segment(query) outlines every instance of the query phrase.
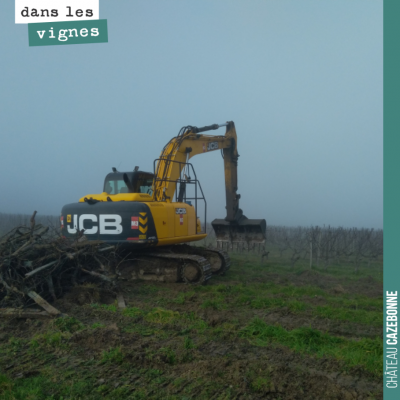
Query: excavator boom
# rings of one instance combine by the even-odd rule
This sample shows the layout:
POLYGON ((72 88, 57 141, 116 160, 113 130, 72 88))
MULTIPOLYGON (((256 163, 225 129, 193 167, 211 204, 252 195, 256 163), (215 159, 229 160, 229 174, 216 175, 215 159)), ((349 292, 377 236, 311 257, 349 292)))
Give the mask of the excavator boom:
POLYGON ((211 223, 216 234, 217 242, 230 244, 244 242, 249 246, 266 243, 266 219, 247 219, 239 207, 240 196, 237 192, 238 186, 237 168, 239 155, 237 149, 237 136, 234 123, 231 121, 220 125, 216 124, 200 128, 189 126, 183 127, 178 135, 169 141, 162 151, 156 166, 154 184, 154 192, 153 197, 155 201, 172 201, 176 188, 176 183, 181 175, 183 169, 190 158, 196 155, 211 151, 222 150, 224 159, 226 206, 226 217, 222 219, 216 219, 211 223), (226 131, 224 136, 208 135, 200 133, 216 129, 226 125, 226 131))

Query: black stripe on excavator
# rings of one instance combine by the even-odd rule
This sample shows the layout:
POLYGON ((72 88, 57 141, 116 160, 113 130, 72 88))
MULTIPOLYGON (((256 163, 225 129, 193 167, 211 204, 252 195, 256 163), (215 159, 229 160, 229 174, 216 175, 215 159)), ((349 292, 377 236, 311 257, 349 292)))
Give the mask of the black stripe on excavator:
POLYGON ((91 205, 85 202, 73 203, 64 206, 62 210, 63 224, 61 231, 63 236, 70 238, 78 238, 80 230, 84 229, 83 233, 88 240, 101 240, 109 243, 130 244, 136 244, 142 247, 149 246, 155 246, 158 240, 153 217, 149 207, 145 204, 138 202, 99 202, 91 205))

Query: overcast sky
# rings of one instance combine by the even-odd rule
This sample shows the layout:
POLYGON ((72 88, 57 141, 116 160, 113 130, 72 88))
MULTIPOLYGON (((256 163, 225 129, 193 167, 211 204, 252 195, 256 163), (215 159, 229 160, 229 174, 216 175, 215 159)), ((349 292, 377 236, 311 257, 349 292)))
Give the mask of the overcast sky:
MULTIPOLYGON (((248 218, 265 218, 268 224, 302 226, 329 224, 334 226, 383 228, 383 2, 376 0, 258 0, 183 0, 100 1, 100 18, 108 20, 109 43, 38 47, 28 47, 28 26, 14 24, 14 0, 0 2, 0 212, 31 214, 35 209, 41 214, 59 214, 64 204, 74 202, 86 194, 102 192, 104 176, 115 166, 120 170, 131 170, 138 164, 141 170, 151 170, 164 145, 185 125, 201 126, 234 120, 238 134, 240 206, 248 218)), ((223 159, 218 151, 192 158, 207 200, 209 219, 225 217, 223 159)), ((216 134, 225 134, 221 128, 216 134)))

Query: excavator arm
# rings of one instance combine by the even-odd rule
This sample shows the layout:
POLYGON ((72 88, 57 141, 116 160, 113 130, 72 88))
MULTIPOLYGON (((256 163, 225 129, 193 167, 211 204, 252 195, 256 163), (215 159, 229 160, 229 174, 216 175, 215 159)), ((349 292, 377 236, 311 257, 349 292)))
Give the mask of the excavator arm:
POLYGON ((239 201, 240 195, 237 194, 237 167, 239 155, 237 149, 237 138, 235 126, 233 122, 227 122, 226 124, 206 126, 202 128, 192 127, 184 127, 182 133, 170 141, 164 148, 157 162, 155 177, 154 200, 171 202, 176 189, 176 182, 189 159, 196 155, 217 150, 222 150, 224 159, 225 180, 227 221, 234 221, 239 219, 241 215, 239 207, 239 201), (226 126, 226 132, 224 136, 208 135, 202 134, 201 132, 217 129, 222 126, 226 126))
POLYGON ((169 141, 162 151, 156 165, 155 172, 153 200, 171 202, 176 190, 176 183, 179 178, 189 159, 196 155, 217 150, 222 150, 224 161, 226 204, 226 217, 222 220, 218 219, 211 222, 217 235, 217 241, 232 243, 236 242, 259 243, 265 243, 266 223, 264 219, 258 220, 247 219, 239 207, 240 196, 237 192, 238 187, 237 170, 238 161, 237 136, 234 123, 231 121, 220 125, 216 124, 200 128, 191 126, 183 127, 178 135, 169 141), (222 126, 226 126, 225 136, 208 135, 201 133, 217 129, 222 126))

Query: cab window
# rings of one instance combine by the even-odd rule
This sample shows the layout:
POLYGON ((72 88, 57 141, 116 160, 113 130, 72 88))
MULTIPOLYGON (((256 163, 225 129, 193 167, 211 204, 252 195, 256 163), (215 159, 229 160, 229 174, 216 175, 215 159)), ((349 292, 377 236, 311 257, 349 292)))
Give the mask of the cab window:
POLYGON ((117 192, 115 193, 128 193, 128 188, 123 180, 118 180, 117 182, 116 180, 117 186, 117 192))
POLYGON ((104 191, 107 193, 112 195, 122 193, 128 193, 128 188, 123 180, 112 180, 106 182, 105 185, 104 191))
POLYGON ((151 179, 141 179, 139 185, 139 192, 142 193, 152 194, 152 188, 153 180, 151 179))

